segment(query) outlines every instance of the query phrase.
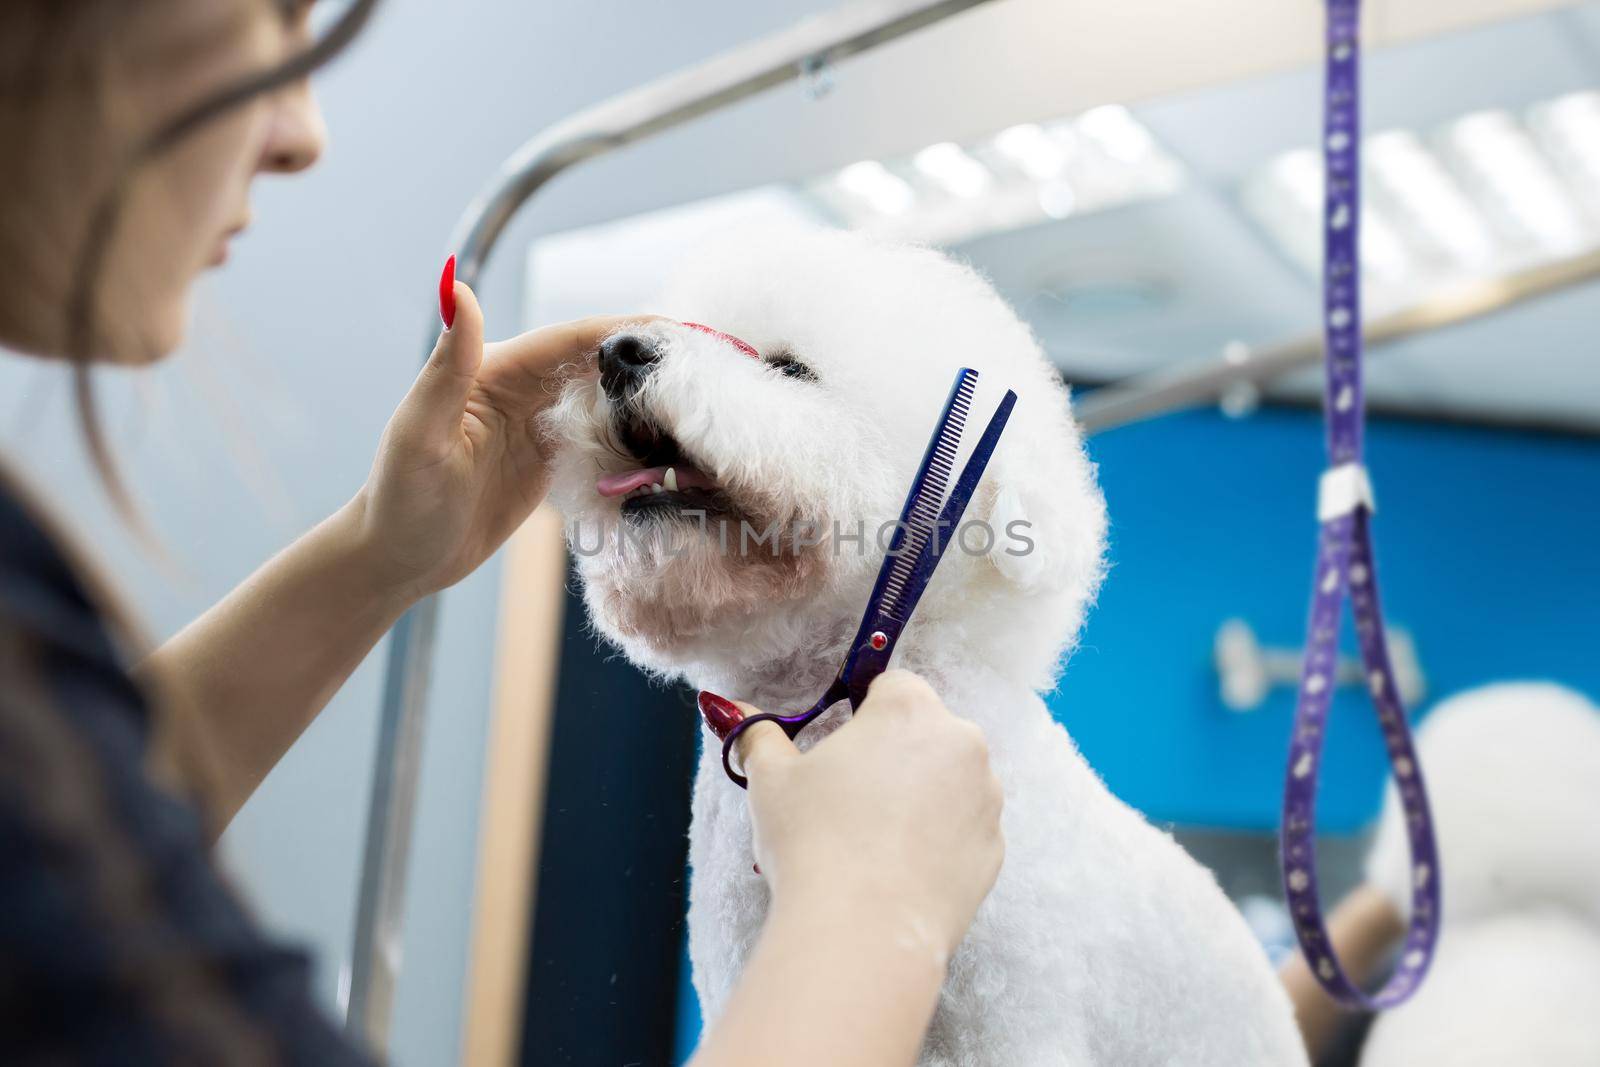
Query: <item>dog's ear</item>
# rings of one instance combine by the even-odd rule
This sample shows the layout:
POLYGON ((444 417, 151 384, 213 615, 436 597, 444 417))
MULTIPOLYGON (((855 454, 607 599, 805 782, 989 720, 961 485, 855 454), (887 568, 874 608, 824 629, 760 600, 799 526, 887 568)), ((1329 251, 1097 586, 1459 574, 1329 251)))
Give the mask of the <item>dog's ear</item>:
POLYGON ((991 462, 988 516, 996 544, 988 556, 1001 577, 1019 590, 1030 593, 1076 592, 1082 603, 1092 599, 1102 575, 1106 522, 1104 501, 1063 396, 1060 412, 1029 411, 1030 418, 1015 419, 991 462))

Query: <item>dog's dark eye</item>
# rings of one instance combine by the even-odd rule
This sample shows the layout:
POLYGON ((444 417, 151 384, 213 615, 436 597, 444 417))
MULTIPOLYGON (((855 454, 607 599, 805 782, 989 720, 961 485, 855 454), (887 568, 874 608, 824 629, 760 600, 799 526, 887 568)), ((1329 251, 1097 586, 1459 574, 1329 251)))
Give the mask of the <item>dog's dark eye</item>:
POLYGON ((764 359, 767 365, 788 377, 798 380, 812 382, 818 381, 818 377, 811 369, 792 354, 787 352, 779 352, 764 359))

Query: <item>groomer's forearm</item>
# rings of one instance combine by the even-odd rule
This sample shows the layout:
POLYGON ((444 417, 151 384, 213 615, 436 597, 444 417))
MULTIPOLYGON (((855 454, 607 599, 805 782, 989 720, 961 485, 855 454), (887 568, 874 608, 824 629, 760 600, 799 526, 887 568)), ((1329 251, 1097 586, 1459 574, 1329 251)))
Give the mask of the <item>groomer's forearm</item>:
MULTIPOLYGON (((1381 891, 1369 885, 1361 885, 1344 898, 1327 918, 1330 942, 1350 976, 1359 984, 1366 983, 1405 934, 1405 921, 1381 891)), ((1313 1061, 1328 1049, 1342 1022, 1343 1011, 1320 986, 1301 954, 1296 952, 1280 965, 1280 978, 1292 1002, 1302 1038, 1313 1061)))
POLYGON ((710 1033, 689 1067, 815 1067, 890 1067, 915 1063, 947 969, 944 955, 908 921, 892 914, 869 914, 827 903, 825 894, 812 894, 804 905, 774 911, 724 1013, 710 1033))
POLYGON ((201 725, 219 796, 211 797, 218 826, 226 824, 410 603, 409 594, 384 579, 360 539, 359 503, 346 506, 274 558, 220 603, 157 650, 137 672, 170 698, 184 702, 184 711, 201 725))

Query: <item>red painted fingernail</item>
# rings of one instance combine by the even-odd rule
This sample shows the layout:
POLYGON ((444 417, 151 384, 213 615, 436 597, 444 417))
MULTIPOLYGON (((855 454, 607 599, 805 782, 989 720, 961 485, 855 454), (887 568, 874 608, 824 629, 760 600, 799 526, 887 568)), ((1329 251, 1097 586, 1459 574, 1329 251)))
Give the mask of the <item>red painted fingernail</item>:
POLYGON ((698 707, 707 725, 719 739, 724 740, 743 719, 743 714, 739 708, 729 700, 708 691, 701 691, 698 696, 698 707))
POLYGON ((752 865, 753 872, 759 876, 762 873, 758 863, 752 865))
POLYGON ((447 260, 440 280, 439 291, 440 315, 446 329, 452 329, 456 316, 456 299, 454 290, 456 267, 456 257, 453 253, 447 260))

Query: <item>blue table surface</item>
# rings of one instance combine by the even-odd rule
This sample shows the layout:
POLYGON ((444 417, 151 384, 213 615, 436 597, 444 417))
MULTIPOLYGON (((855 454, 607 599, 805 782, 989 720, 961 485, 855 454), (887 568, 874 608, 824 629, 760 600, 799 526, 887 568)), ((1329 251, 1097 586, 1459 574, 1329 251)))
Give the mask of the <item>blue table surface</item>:
MULTIPOLYGON (((1107 432, 1090 441, 1111 516, 1110 573, 1050 707, 1113 792, 1159 823, 1267 832, 1275 828, 1294 693, 1279 688, 1254 712, 1232 712, 1221 703, 1211 654, 1216 630, 1230 616, 1247 621, 1265 646, 1301 647, 1315 542, 1314 486, 1323 464, 1320 414, 1310 410, 1268 409, 1238 421, 1210 411, 1176 415, 1107 432)), ((1600 440, 1376 418, 1368 430, 1368 460, 1378 495, 1375 537, 1386 619, 1411 631, 1429 692, 1418 714, 1438 699, 1476 685, 1510 679, 1551 679, 1600 697, 1600 552, 1600 440)), ((1319 797, 1319 828, 1330 833, 1357 832, 1376 816, 1388 767, 1369 703, 1353 689, 1335 699, 1319 797)), ((680 1063, 699 1040, 700 1020, 685 961, 678 1045, 680 1063)))

